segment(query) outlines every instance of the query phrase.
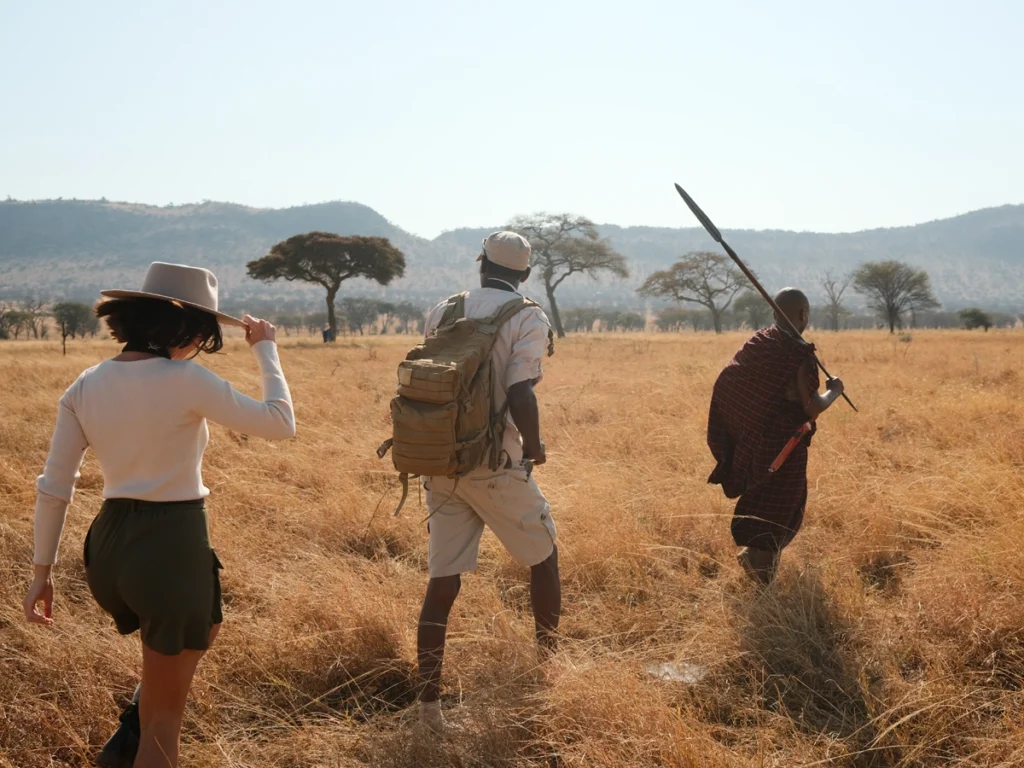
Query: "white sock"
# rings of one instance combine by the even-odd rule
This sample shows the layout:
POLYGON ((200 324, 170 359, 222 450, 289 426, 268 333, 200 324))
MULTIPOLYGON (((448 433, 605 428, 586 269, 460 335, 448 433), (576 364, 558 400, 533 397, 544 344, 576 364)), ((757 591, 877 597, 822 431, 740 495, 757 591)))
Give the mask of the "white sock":
POLYGON ((443 721, 440 700, 429 702, 420 702, 420 719, 422 723, 428 726, 437 733, 443 730, 443 721))

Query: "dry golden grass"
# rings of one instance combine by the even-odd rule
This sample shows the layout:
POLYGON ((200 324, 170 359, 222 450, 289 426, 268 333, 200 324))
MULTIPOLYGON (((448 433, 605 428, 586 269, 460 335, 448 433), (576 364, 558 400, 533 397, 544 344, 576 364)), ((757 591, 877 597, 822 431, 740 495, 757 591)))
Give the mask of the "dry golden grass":
MULTIPOLYGON (((415 502, 395 521, 393 475, 372 454, 385 433, 395 366, 410 339, 286 347, 281 353, 296 401, 300 435, 288 444, 249 440, 215 426, 205 466, 214 541, 225 567, 225 629, 197 675, 184 738, 182 765, 297 768, 320 766, 701 766, 1024 766, 1024 518, 1024 405, 1021 398, 1024 333, 918 333, 909 344, 875 333, 813 334, 828 366, 842 374, 862 412, 856 416, 841 403, 825 416, 811 452, 811 490, 806 527, 786 555, 779 584, 759 595, 740 576, 728 530, 730 504, 705 481, 711 465, 703 433, 711 384, 742 335, 578 336, 560 344, 539 392, 551 463, 537 471, 559 526, 565 604, 563 649, 543 676, 535 668, 526 576, 487 535, 479 573, 467 578, 451 624, 445 702, 461 729, 439 744, 422 740, 412 726, 416 619, 426 578, 423 512, 415 502), (644 669, 656 662, 687 662, 708 669, 696 684, 655 680, 644 669)), ((66 359, 51 344, 13 343, 0 346, 0 701, 2 766, 88 765, 138 678, 138 639, 120 637, 88 596, 80 556, 83 535, 100 502, 101 478, 94 460, 87 462, 61 551, 55 628, 26 626, 19 608, 29 573, 33 480, 44 460, 59 394, 82 369, 112 353, 110 343, 73 344, 66 359)), ((257 391, 256 367, 238 341, 208 364, 247 392, 257 391)))

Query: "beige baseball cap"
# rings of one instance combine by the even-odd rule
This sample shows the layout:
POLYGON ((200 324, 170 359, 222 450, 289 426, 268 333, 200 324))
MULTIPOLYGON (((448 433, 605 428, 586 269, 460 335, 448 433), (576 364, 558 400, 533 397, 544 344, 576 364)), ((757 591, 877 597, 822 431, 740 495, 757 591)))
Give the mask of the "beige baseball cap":
POLYGON ((531 247, 527 239, 517 233, 509 231, 502 231, 493 233, 483 240, 483 254, 476 260, 480 261, 485 253, 489 262, 517 271, 525 271, 530 265, 531 247))

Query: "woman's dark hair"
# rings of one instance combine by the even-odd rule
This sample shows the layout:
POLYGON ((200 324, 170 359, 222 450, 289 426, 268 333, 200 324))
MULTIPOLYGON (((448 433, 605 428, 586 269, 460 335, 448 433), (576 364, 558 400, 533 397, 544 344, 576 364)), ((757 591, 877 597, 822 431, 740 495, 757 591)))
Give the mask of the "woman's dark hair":
POLYGON ((197 352, 216 353, 223 348, 223 340, 220 326, 215 316, 207 312, 165 300, 145 298, 105 299, 96 305, 95 314, 106 321, 112 335, 118 342, 136 345, 154 344, 170 350, 196 342, 197 352))

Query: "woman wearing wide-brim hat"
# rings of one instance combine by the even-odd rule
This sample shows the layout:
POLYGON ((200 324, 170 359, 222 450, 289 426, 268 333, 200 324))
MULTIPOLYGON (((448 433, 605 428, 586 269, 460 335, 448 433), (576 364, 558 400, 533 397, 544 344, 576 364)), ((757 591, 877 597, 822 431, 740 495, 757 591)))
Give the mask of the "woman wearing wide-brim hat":
POLYGON ((100 606, 111 615, 122 635, 140 631, 143 648, 142 683, 118 730, 97 758, 100 766, 176 767, 180 729, 187 696, 197 664, 216 636, 222 618, 218 560, 210 544, 204 500, 210 491, 202 483, 201 462, 209 438, 207 419, 252 436, 281 440, 295 436, 293 406, 277 353, 274 326, 248 316, 243 321, 218 312, 217 279, 207 269, 154 262, 140 291, 107 290, 95 313, 105 319, 114 338, 125 345, 120 354, 82 373, 61 398, 55 432, 43 474, 39 477, 35 522, 35 576, 23 605, 28 621, 52 625, 53 589, 51 575, 67 510, 86 448, 94 449, 104 476, 103 504, 85 539, 84 554, 88 586, 100 606), (215 353, 222 348, 221 324, 243 327, 262 374, 263 401, 249 398, 192 359, 200 352, 215 353))

